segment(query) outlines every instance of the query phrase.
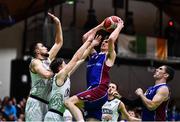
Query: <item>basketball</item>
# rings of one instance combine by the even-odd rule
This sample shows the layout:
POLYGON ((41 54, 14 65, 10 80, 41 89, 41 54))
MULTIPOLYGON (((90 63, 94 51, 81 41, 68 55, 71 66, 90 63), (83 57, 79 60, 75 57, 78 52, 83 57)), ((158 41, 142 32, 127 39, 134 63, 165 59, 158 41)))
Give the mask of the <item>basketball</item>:
POLYGON ((104 26, 103 24, 105 31, 106 29, 106 31, 111 33, 117 26, 117 24, 120 18, 116 16, 109 16, 111 17, 107 17, 104 22, 104 26))

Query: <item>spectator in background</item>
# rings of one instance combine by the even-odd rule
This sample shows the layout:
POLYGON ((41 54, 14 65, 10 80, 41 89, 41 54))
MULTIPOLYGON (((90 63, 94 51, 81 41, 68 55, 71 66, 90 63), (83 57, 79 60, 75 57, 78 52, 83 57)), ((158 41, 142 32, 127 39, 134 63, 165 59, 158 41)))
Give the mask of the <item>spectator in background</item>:
POLYGON ((3 115, 1 111, 0 114, 0 122, 6 122, 7 121, 5 117, 3 115))
POLYGON ((6 121, 8 118, 9 117, 5 114, 4 109, 4 105, 6 104, 8 97, 4 97, 3 101, 1 98, 1 102, 0 107, 1 105, 0 110, 0 121, 6 121))
POLYGON ((8 103, 9 99, 8 95, 7 97, 6 95, 3 99, 2 103, 2 107, 6 105, 8 103))
POLYGON ((20 122, 24 122, 25 120, 25 115, 24 114, 20 114, 18 120, 16 121, 20 122))
POLYGON ((19 101, 20 102, 16 105, 17 113, 17 117, 19 118, 21 114, 24 114, 25 108, 25 104, 23 100, 19 101))
POLYGON ((141 119, 140 113, 141 109, 139 108, 135 108, 137 107, 133 108, 128 108, 128 112, 131 116, 141 119))
POLYGON ((129 108, 128 112, 130 116, 135 117, 136 117, 136 114, 134 110, 130 109, 129 108))
POLYGON ((16 116, 17 112, 16 108, 13 104, 12 99, 9 98, 5 106, 4 107, 4 112, 8 117, 8 118, 9 121, 13 121, 17 120, 17 114, 16 116))
POLYGON ((16 98, 12 97, 11 99, 7 96, 5 96, 3 100, 0 104, 1 108, 0 106, 0 122, 7 121, 25 121, 25 116, 24 111, 25 113, 25 106, 26 100, 24 97, 20 102, 19 100, 19 104, 16 104, 16 98), (3 102, 3 106, 2 104, 3 102))
POLYGON ((12 101, 12 103, 15 107, 17 105, 17 101, 15 97, 12 97, 11 99, 12 101))
POLYGON ((0 97, 0 109, 2 106, 2 99, 0 97))

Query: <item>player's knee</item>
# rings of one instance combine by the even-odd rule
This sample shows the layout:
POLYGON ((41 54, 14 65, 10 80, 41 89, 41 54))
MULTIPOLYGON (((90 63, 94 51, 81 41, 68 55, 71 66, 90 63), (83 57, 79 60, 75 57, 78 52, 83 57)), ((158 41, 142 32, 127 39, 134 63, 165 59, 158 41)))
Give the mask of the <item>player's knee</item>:
POLYGON ((77 103, 78 99, 76 96, 74 96, 70 97, 70 98, 65 100, 64 105, 65 103, 65 106, 69 108, 69 106, 73 105, 77 103))
POLYGON ((64 102, 65 105, 68 109, 71 103, 70 99, 66 99, 64 102))

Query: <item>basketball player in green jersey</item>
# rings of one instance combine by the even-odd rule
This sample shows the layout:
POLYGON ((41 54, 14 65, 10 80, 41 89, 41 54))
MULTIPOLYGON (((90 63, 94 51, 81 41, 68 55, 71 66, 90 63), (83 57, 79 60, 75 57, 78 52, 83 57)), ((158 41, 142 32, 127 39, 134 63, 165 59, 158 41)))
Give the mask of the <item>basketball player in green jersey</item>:
POLYGON ((53 80, 52 90, 50 94, 49 107, 48 107, 49 109, 45 117, 44 121, 67 121, 71 121, 73 120, 69 118, 73 118, 72 117, 70 113, 68 118, 68 115, 66 115, 71 112, 68 112, 64 105, 64 100, 68 98, 69 98, 70 92, 70 76, 84 60, 86 58, 89 51, 90 50, 95 46, 96 46, 100 43, 101 39, 101 36, 96 36, 96 37, 93 41, 90 39, 87 40, 77 51, 74 55, 73 57, 68 64, 64 64, 66 63, 60 58, 54 60, 50 65, 51 70, 55 73, 55 77, 54 75, 53 80), (66 112, 67 114, 65 114, 66 112))
POLYGON ((31 87, 30 94, 27 100, 25 111, 25 120, 28 121, 43 121, 45 115, 47 111, 48 98, 51 88, 51 84, 50 79, 53 75, 53 71, 52 73, 49 68, 50 63, 55 57, 62 46, 63 42, 62 30, 60 20, 55 16, 49 13, 48 14, 53 20, 55 24, 56 28, 55 44, 53 46, 48 53, 47 47, 46 47, 41 43, 40 42, 36 43, 33 44, 30 49, 31 54, 33 58, 32 59, 29 67, 31 78, 31 87))

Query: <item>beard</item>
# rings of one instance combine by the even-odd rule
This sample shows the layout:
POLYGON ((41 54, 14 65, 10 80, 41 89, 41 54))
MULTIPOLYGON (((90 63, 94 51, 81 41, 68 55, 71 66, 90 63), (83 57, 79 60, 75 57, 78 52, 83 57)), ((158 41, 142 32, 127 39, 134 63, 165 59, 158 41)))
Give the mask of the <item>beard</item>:
POLYGON ((45 57, 47 57, 45 58, 49 57, 49 53, 45 53, 41 55, 45 57))

